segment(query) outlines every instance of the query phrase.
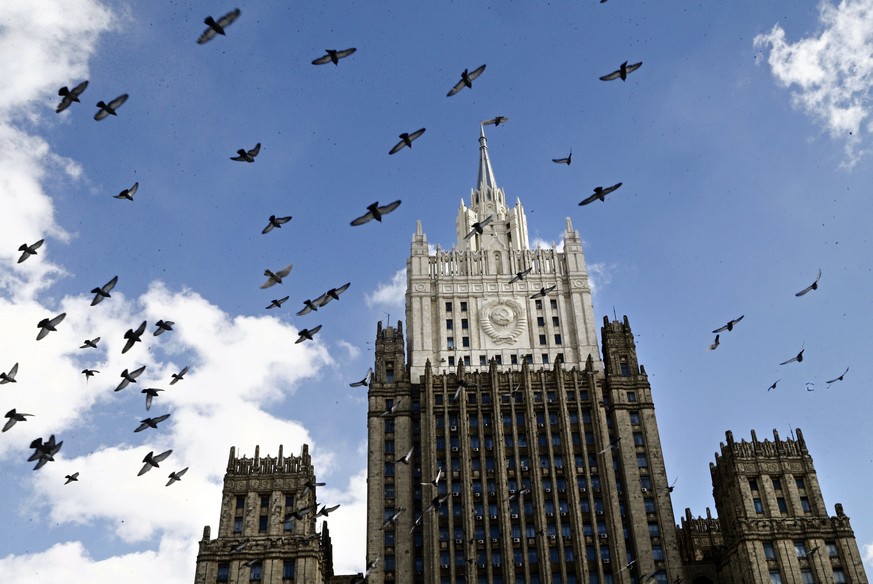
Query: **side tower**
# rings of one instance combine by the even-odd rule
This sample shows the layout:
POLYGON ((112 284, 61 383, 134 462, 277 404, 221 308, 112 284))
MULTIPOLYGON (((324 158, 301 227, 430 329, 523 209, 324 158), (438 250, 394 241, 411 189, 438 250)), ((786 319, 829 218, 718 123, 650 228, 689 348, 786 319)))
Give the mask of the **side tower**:
POLYGON ((781 440, 775 429, 773 441, 759 441, 753 430, 751 442, 736 442, 729 430, 711 467, 714 497, 724 538, 724 548, 718 572, 720 582, 835 582, 868 583, 849 518, 843 513, 842 504, 835 505, 835 516, 828 515, 818 482, 816 472, 801 431, 796 429, 796 439, 781 440))
POLYGON ((280 445, 277 457, 260 457, 259 446, 255 448, 254 458, 236 457, 235 448, 231 447, 225 476, 217 539, 211 539, 211 527, 205 526, 197 558, 195 584, 254 582, 266 584, 284 584, 295 582, 325 583, 332 575, 332 549, 326 521, 320 533, 316 532, 316 507, 315 477, 307 445, 303 445, 300 456, 284 456, 280 445), (291 516, 296 511, 299 517, 291 516))

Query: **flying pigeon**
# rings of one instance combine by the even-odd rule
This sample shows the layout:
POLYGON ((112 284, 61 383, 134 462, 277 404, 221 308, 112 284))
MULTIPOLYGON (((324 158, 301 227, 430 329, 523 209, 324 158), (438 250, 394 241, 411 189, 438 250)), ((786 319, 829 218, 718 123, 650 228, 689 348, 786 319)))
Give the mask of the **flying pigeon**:
POLYGON ((198 44, 203 44, 214 38, 218 34, 225 36, 224 29, 239 17, 240 13, 240 9, 236 9, 221 17, 217 21, 210 16, 205 18, 204 22, 208 27, 200 36, 197 41, 198 44))
POLYGON ((744 318, 744 315, 737 318, 730 321, 723 326, 712 331, 714 333, 719 333, 725 331, 732 331, 734 326, 744 318))
POLYGON ((849 368, 848 366, 845 371, 840 375, 837 377, 826 382, 827 384, 831 384, 843 380, 845 375, 848 372, 849 368))
POLYGON ((609 187, 603 187, 599 186, 594 188, 594 193, 590 196, 579 203, 580 206, 586 205, 596 200, 604 201, 606 196, 621 187, 623 183, 619 182, 609 187))
POLYGON ((305 496, 309 491, 314 491, 318 487, 327 485, 323 482, 316 482, 307 480, 304 484, 301 490, 300 495, 301 498, 305 496))
POLYGON ((48 332, 56 331, 56 327, 65 317, 67 313, 62 313, 50 319, 46 318, 42 319, 37 325, 40 330, 35 340, 41 340, 50 333, 48 332))
POLYGON ((414 451, 414 446, 409 449, 409 451, 402 457, 397 459, 396 463, 401 463, 407 465, 411 464, 410 463, 411 458, 414 451))
POLYGON ((245 149, 241 149, 237 150, 237 157, 232 157, 229 159, 236 161, 242 161, 250 163, 253 163, 255 158, 258 154, 260 150, 261 144, 257 143, 255 147, 247 151, 245 149))
POLYGON ((19 259, 17 263, 21 263, 31 256, 37 254, 37 249, 43 245, 45 239, 41 239, 30 245, 24 243, 17 249, 23 252, 19 259))
POLYGON ((552 158, 553 163, 570 165, 572 161, 572 150, 571 150, 568 156, 563 158, 553 159, 552 158))
POLYGON ((288 264, 287 266, 275 272, 268 269, 264 270, 264 275, 268 277, 267 281, 260 286, 261 290, 272 286, 276 284, 282 284, 283 280, 291 271, 293 267, 293 264, 288 264))
POLYGON ((461 91, 465 87, 472 88, 472 81, 479 77, 484 71, 487 65, 483 64, 471 72, 466 69, 461 73, 461 78, 448 93, 446 97, 450 97, 461 91))
POLYGON ((86 382, 88 381, 90 377, 94 376, 95 374, 100 372, 98 370, 88 369, 83 369, 82 372, 85 376, 86 378, 86 382))
POLYGON ((186 473, 189 467, 186 467, 180 471, 172 472, 168 475, 169 479, 165 486, 171 486, 174 482, 181 481, 181 477, 186 473))
POLYGON ((110 115, 117 116, 116 110, 128 100, 128 94, 122 94, 111 101, 107 104, 102 101, 102 100, 97 103, 98 111, 93 118, 98 121, 105 119, 110 115))
POLYGON ((326 64, 330 62, 337 66, 339 61, 339 60, 353 54, 356 50, 356 48, 348 48, 350 49, 340 50, 326 49, 326 55, 319 57, 312 61, 312 65, 319 65, 326 64))
POLYGON ((355 219, 351 223, 352 226, 358 226, 366 223, 374 219, 381 222, 382 216, 391 212, 397 208, 401 203, 400 199, 383 206, 378 206, 378 201, 373 203, 367 207, 368 211, 367 213, 355 219))
POLYGON ((306 340, 313 340, 313 336, 322 328, 322 325, 318 325, 310 330, 305 328, 299 331, 299 338, 294 342, 297 344, 305 341, 306 340))
POLYGON ((373 369, 369 368, 364 378, 359 381, 354 382, 349 384, 350 387, 357 387, 368 386, 372 378, 373 374, 373 369))
POLYGON ((122 355, 132 348, 136 342, 141 342, 141 337, 145 330, 148 322, 144 320, 136 330, 130 329, 123 335, 126 342, 122 350, 122 355))
POLYGON ((150 451, 143 460, 144 465, 137 476, 141 476, 153 468, 159 468, 159 463, 166 459, 172 452, 172 450, 168 450, 155 456, 153 451, 150 451))
POLYGON ((638 69, 643 64, 640 62, 629 65, 626 60, 618 69, 606 75, 600 77, 601 80, 608 81, 619 78, 623 81, 625 81, 628 74, 638 69))
POLYGON ((26 421, 26 417, 32 417, 32 414, 22 413, 18 413, 14 407, 6 413, 4 417, 8 418, 8 420, 2 428, 2 432, 6 432, 11 428, 18 422, 22 422, 26 421))
POLYGON ((133 432, 140 432, 148 428, 157 429, 157 425, 161 422, 165 420, 170 417, 170 414, 166 414, 153 418, 148 418, 141 420, 140 425, 133 432))
POLYGON ((163 389, 155 388, 146 388, 140 391, 146 396, 145 401, 146 410, 149 411, 152 404, 152 399, 158 397, 158 392, 164 391, 163 389))
POLYGON ((271 300, 271 304, 266 307, 266 309, 280 308, 284 302, 286 302, 291 296, 286 296, 281 298, 271 300))
POLYGON ((185 366, 182 370, 177 373, 172 374, 172 380, 169 384, 174 386, 175 383, 184 379, 184 375, 189 371, 189 366, 185 366))
POLYGON ((802 362, 804 357, 803 356, 804 350, 806 350, 802 348, 799 353, 795 356, 787 360, 780 363, 780 365, 784 365, 793 362, 802 362))
POLYGON ((471 231, 467 233, 464 239, 466 240, 470 238, 476 234, 482 235, 484 231, 484 227, 491 223, 494 219, 494 215, 492 214, 487 217, 481 221, 473 223, 471 231))
POLYGON ((321 308, 333 300, 339 300, 339 295, 349 288, 351 282, 348 282, 338 288, 332 288, 313 301, 321 308))
POLYGON ((717 349, 720 343, 720 335, 716 334, 716 336, 713 342, 706 351, 711 351, 717 349))
POLYGON ((482 125, 492 125, 499 126, 500 124, 508 122, 509 118, 504 116, 496 116, 496 117, 482 122, 482 125))
POLYGON ((389 518, 385 520, 381 528, 383 530, 392 524, 396 522, 400 515, 406 510, 405 507, 399 507, 396 512, 392 514, 389 518))
POLYGON ((405 147, 412 148, 412 142, 421 136, 425 132, 426 128, 422 128, 411 133, 404 132, 399 135, 400 141, 393 147, 389 151, 389 155, 393 155, 405 147))
POLYGON ((288 222, 292 219, 292 216, 282 217, 276 217, 275 215, 271 215, 268 220, 269 222, 267 226, 262 230, 262 234, 267 234, 275 228, 281 228, 282 225, 288 222))
POLYGON ((101 337, 98 336, 93 339, 87 339, 83 341, 83 345, 79 347, 80 349, 91 348, 97 349, 97 344, 101 337))
POLYGON ((158 336, 168 331, 172 331, 175 323, 171 321, 158 320, 155 324, 157 328, 153 333, 154 336, 158 336))
POLYGON ((70 475, 65 475, 66 482, 63 484, 68 484, 72 482, 77 482, 78 480, 79 472, 76 472, 70 475))
POLYGON ((316 300, 307 299, 303 301, 305 307, 296 313, 298 316, 302 316, 318 309, 319 306, 316 300))
POLYGON ((771 390, 775 389, 777 385, 778 382, 781 381, 781 378, 774 382, 769 386, 767 391, 769 392, 771 390))
POLYGON ((443 503, 445 503, 451 495, 448 493, 443 496, 436 496, 432 499, 431 503, 423 512, 424 515, 431 511, 435 511, 438 512, 441 508, 443 503))
POLYGON ((138 182, 135 182, 132 186, 118 193, 120 194, 112 196, 116 199, 134 201, 133 196, 138 189, 138 182))
POLYGON ((17 374, 19 366, 19 364, 17 361, 8 372, 0 372, 0 385, 10 383, 17 383, 15 378, 17 374))
POLYGON ((818 290, 818 284, 822 274, 821 269, 819 269, 818 274, 814 282, 806 288, 795 294, 796 297, 800 297, 813 290, 818 290))
POLYGON ((131 383, 136 383, 136 379, 143 373, 146 367, 145 365, 144 365, 132 371, 125 369, 120 375, 122 378, 122 380, 115 389, 114 391, 120 391, 127 387, 131 383))
POLYGON ((557 288, 557 283, 547 288, 541 287, 540 291, 530 297, 530 299, 533 299, 545 297, 551 292, 557 288))
POLYGON ((437 487, 439 482, 442 477, 443 473, 443 469, 439 467, 436 475, 434 479, 428 482, 424 482, 420 484, 423 485, 431 485, 435 487, 437 487))
POLYGON ((533 266, 526 269, 516 273, 516 274, 509 282, 510 285, 520 280, 524 280, 524 277, 533 271, 533 266))
POLYGON ((34 449, 33 454, 28 458, 28 462, 38 461, 33 470, 37 470, 49 462, 54 460, 53 456, 62 448, 63 441, 57 442, 53 433, 48 440, 44 442, 42 438, 37 438, 30 443, 30 448, 34 449))
POLYGON ((94 306, 98 304, 105 298, 111 298, 110 292, 116 286, 118 279, 117 275, 101 287, 96 287, 91 290, 91 294, 95 294, 90 306, 94 306))
POLYGON ((58 95, 62 97, 60 104, 56 107, 56 113, 62 112, 75 102, 80 102, 79 97, 88 86, 88 81, 86 80, 77 85, 72 89, 70 89, 66 86, 61 87, 58 92, 58 95))
POLYGON ((320 510, 316 513, 315 517, 323 516, 327 517, 329 513, 333 512, 341 506, 338 504, 331 507, 322 506, 320 510))

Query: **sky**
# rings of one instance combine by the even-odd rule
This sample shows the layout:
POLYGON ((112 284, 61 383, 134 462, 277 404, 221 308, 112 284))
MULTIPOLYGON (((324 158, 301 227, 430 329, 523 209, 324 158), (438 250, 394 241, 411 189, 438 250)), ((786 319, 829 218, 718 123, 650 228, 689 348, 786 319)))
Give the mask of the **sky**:
POLYGON ((34 414, 0 436, 0 496, 7 506, 0 532, 0 573, 13 584, 56 580, 191 583, 203 525, 217 527, 222 479, 231 445, 242 454, 293 452, 310 443, 323 503, 343 505, 329 518, 337 573, 362 571, 365 563, 366 395, 348 386, 372 366, 376 322, 404 318, 405 260, 418 218, 431 245, 453 246, 458 203, 476 186, 479 122, 501 114, 511 121, 486 131, 497 184, 525 206, 532 247, 558 245, 568 216, 583 239, 598 317, 628 315, 652 388, 677 520, 688 506, 696 516, 713 506, 708 465, 730 429, 737 439, 803 430, 829 510, 840 501, 853 525, 868 571, 873 570, 873 442, 867 438, 872 401, 867 335, 873 326, 873 248, 870 241, 873 121, 873 0, 812 3, 739 2, 514 1, 289 3, 44 1, 0 3, 0 371, 20 364, 15 383, 0 385, 0 409, 34 414), (55 461, 33 472, 28 443, 54 433, 64 444, 55 461), (197 45, 207 15, 217 18, 238 6, 242 13, 222 37, 197 45), (298 318, 304 300, 350 281, 339 302, 298 318), (370 203, 403 200, 380 224, 349 225, 370 203), (80 102, 57 115, 58 88, 90 80, 80 102), (96 102, 130 94, 115 116, 95 122, 96 102), (461 71, 488 65, 472 87, 447 98, 461 71), (603 203, 578 207, 595 185, 624 184, 603 203), (358 48, 336 66, 309 64, 328 49, 358 48), (137 478, 145 454, 173 449, 161 467, 137 478), (283 284, 262 290, 263 271, 295 266, 283 284), (644 63, 625 80, 599 81, 624 61, 644 63), (124 332, 148 321, 143 341, 123 355, 124 332), (400 133, 428 129, 410 148, 388 156, 400 133), (45 339, 36 341, 37 322, 64 313, 68 316, 45 339), (115 393, 122 370, 147 366, 137 384, 115 393), (741 315, 745 318, 708 353, 714 329, 741 315), (110 298, 92 307, 90 291, 119 276, 110 298), (259 142, 262 149, 252 165, 228 159, 259 142), (171 413, 157 428, 134 434, 141 418, 171 413), (294 217, 283 228, 260 234, 271 214, 294 217), (165 388, 147 413, 140 388, 165 388), (46 243, 20 264, 18 247, 41 239, 46 243), (322 324, 314 340, 295 344, 299 330, 322 324), (165 488, 167 473, 190 466, 182 481, 165 488), (799 298, 794 295, 813 281, 821 268, 820 288, 799 298), (174 321, 173 331, 153 336, 158 319, 174 321), (133 202, 112 198, 138 181, 133 202), (186 379, 170 387, 170 376, 188 365, 186 379), (281 309, 265 310, 272 298, 291 297, 281 309), (803 348, 804 361, 779 366, 803 348), (550 162, 574 152, 570 167, 550 162), (64 476, 75 471, 80 481, 64 486, 64 476), (77 348, 98 335, 98 349, 77 348), (100 371, 86 382, 83 368, 100 371), (849 367, 842 381, 826 384, 849 367))

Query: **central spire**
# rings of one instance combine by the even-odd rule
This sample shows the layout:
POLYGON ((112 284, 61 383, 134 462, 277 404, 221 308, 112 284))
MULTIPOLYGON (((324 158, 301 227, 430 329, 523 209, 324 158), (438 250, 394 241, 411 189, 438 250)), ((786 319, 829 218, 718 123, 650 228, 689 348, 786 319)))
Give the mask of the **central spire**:
POLYGON ((484 126, 480 125, 480 136, 479 140, 480 146, 480 156, 478 176, 477 189, 480 191, 487 187, 493 189, 497 188, 496 182, 490 160, 487 147, 487 141, 484 132, 484 126))

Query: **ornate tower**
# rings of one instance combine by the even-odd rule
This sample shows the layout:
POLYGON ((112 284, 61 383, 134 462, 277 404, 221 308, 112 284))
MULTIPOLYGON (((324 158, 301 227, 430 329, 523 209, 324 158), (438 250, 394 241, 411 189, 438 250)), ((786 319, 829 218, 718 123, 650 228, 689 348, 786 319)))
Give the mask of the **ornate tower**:
POLYGON ((256 445, 254 458, 237 458, 233 446, 230 451, 222 496, 222 504, 217 538, 211 539, 211 527, 205 526, 197 559, 195 584, 233 583, 250 582, 268 584, 286 584, 293 582, 326 583, 333 573, 331 543, 326 520, 322 525, 322 532, 316 532, 316 506, 315 477, 307 445, 303 445, 301 456, 284 456, 280 445, 277 457, 261 456, 256 445), (302 509, 309 509, 297 519, 287 515, 302 509))

